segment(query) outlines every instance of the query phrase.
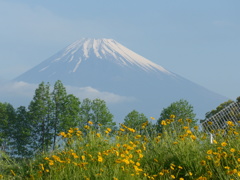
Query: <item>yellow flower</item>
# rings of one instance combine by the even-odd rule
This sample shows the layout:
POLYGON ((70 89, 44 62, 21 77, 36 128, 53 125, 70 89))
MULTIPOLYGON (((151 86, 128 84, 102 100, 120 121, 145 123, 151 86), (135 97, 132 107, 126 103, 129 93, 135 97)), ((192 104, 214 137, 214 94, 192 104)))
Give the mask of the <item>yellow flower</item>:
POLYGON ((194 126, 194 129, 197 130, 198 130, 199 127, 198 126, 194 126))
POLYGON ((155 120, 155 118, 154 117, 150 117, 150 119, 155 120))
POLYGON ((73 133, 74 132, 72 128, 71 127, 68 131, 69 133, 73 133))
POLYGON ((39 164, 39 165, 44 172, 44 165, 43 164, 39 164))
POLYGON ((170 176, 172 177, 170 178, 175 179, 175 176, 173 175, 170 176))
POLYGON ((107 128, 107 131, 110 132, 112 131, 111 128, 107 128))
POLYGON ((92 121, 88 121, 88 124, 92 125, 94 123, 92 121))
POLYGON ((178 122, 182 122, 182 119, 178 119, 178 122))
POLYGON ((170 118, 173 119, 177 116, 174 115, 170 115, 170 118))
POLYGON ((233 147, 232 149, 231 147, 230 152, 234 152, 233 153, 236 151, 233 147))
POLYGON ((83 161, 85 160, 85 156, 83 154, 81 157, 83 161))
POLYGON ((160 172, 159 175, 162 176, 165 174, 162 172, 160 172))
POLYGON ((193 121, 190 119, 186 119, 187 122, 191 123, 193 121))
POLYGON ((207 123, 210 125, 214 124, 210 121, 207 123))
POLYGON ((122 128, 118 129, 123 132, 126 131, 122 128))
POLYGON ((184 180, 184 178, 179 178, 179 180, 184 180))
POLYGON ((50 160, 49 163, 49 165, 52 165, 50 166, 54 165, 54 161, 50 160))
POLYGON ((193 175, 192 172, 188 172, 189 176, 192 176, 193 175))
POLYGON ((211 171, 207 171, 208 175, 211 176, 212 176, 212 172, 211 171))
POLYGON ((161 125, 163 125, 163 126, 168 124, 165 122, 167 121, 163 120, 161 121, 161 125))
POLYGON ((206 161, 204 160, 203 160, 199 163, 204 166, 206 165, 206 161))
POLYGON ((143 154, 140 153, 139 156, 139 158, 143 158, 143 154))
POLYGON ((129 128, 127 129, 131 132, 135 132, 135 129, 131 128, 129 128))
POLYGON ((211 157, 210 156, 206 156, 206 159, 211 160, 211 157))
POLYGON ((227 146, 227 144, 228 143, 224 142, 220 144, 223 146, 227 146))
POLYGON ((96 134, 97 137, 101 137, 101 134, 97 133, 96 134))
POLYGON ((113 180, 118 180, 118 178, 113 177, 113 180))
POLYGON ((66 136, 68 135, 64 132, 61 132, 58 134, 64 138, 68 137, 66 136))
POLYGON ((135 139, 137 139, 141 138, 141 135, 137 135, 136 134, 135 139))
POLYGON ((98 156, 98 162, 102 162, 103 160, 102 156, 98 156))
POLYGON ((234 126, 235 124, 231 121, 227 121, 227 124, 230 126, 234 126))
POLYGON ((86 125, 83 127, 88 130, 89 128, 90 130, 90 126, 86 125))
POLYGON ((211 149, 207 151, 207 154, 212 154, 213 153, 212 149, 211 149))
POLYGON ((140 166, 140 163, 138 162, 135 163, 137 164, 135 165, 140 166))
POLYGON ((196 140, 198 138, 194 135, 189 136, 194 140, 196 140))

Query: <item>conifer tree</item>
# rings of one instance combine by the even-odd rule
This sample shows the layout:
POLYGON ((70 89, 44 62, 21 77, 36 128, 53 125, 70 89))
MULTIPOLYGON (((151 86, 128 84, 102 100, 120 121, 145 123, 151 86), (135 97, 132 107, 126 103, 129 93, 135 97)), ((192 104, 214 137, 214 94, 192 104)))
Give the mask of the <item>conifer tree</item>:
POLYGON ((29 121, 28 114, 28 113, 25 107, 23 106, 19 106, 16 111, 16 116, 14 124, 13 122, 12 137, 13 140, 12 145, 13 155, 15 155, 19 157, 28 157, 32 155, 30 144, 31 146, 31 121, 29 121))
POLYGON ((80 102, 78 98, 71 94, 69 95, 67 94, 66 89, 60 80, 59 80, 55 83, 52 95, 53 109, 53 149, 55 149, 56 140, 58 133, 62 131, 66 131, 70 128, 72 128, 77 126, 77 122, 79 119, 80 106, 80 102))
POLYGON ((15 110, 11 104, 7 103, 0 103, 0 149, 3 151, 10 153, 11 149, 10 149, 12 138, 13 125, 16 117, 15 110))
POLYGON ((32 140, 33 142, 32 147, 34 150, 47 151, 50 147, 52 143, 53 125, 53 113, 52 115, 53 104, 51 100, 50 91, 50 87, 49 83, 45 84, 43 81, 36 90, 33 99, 30 103, 29 108, 29 116, 31 121, 32 129, 32 140))

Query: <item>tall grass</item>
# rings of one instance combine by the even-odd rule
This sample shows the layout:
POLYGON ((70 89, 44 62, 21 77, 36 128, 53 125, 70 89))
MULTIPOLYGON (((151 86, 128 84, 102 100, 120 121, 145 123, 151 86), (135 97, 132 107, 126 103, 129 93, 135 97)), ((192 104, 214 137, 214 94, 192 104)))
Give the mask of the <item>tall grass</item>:
POLYGON ((207 179, 220 180, 240 179, 240 165, 239 132, 236 125, 232 122, 228 122, 228 130, 217 130, 213 132, 214 139, 213 143, 210 142, 209 135, 200 131, 198 126, 191 127, 191 119, 182 120, 182 119, 177 120, 173 115, 171 118, 161 122, 163 129, 163 133, 158 133, 153 129, 151 133, 147 132, 145 128, 148 123, 144 123, 140 132, 128 127, 122 125, 118 131, 113 132, 109 128, 102 132, 95 131, 93 126, 85 126, 85 129, 81 131, 77 128, 72 128, 67 132, 62 132, 58 135, 62 137, 64 144, 57 150, 47 154, 40 155, 27 163, 18 163, 2 160, 4 168, 1 168, 1 173, 0 177, 4 179, 41 179, 64 180, 72 179, 101 180, 116 180, 161 179, 166 180, 170 179, 187 180, 203 180, 207 179))

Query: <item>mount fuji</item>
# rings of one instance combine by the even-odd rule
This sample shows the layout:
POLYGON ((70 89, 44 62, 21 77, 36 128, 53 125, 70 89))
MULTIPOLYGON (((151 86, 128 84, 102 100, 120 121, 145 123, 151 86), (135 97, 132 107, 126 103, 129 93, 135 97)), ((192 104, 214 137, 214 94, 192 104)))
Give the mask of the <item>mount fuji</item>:
POLYGON ((147 59, 130 50, 114 40, 110 39, 91 39, 85 38, 75 42, 33 68, 14 79, 14 81, 20 81, 38 84, 43 81, 48 82, 52 84, 60 79, 66 86, 78 88, 79 92, 98 93, 99 97, 104 94, 112 103, 107 104, 110 110, 115 116, 118 122, 122 121, 127 114, 134 109, 148 116, 154 116, 158 118, 162 108, 166 107, 173 102, 181 99, 185 99, 194 106, 195 111, 199 117, 203 118, 205 113, 213 109, 221 103, 227 100, 227 98, 217 94, 172 72, 171 72, 147 59))

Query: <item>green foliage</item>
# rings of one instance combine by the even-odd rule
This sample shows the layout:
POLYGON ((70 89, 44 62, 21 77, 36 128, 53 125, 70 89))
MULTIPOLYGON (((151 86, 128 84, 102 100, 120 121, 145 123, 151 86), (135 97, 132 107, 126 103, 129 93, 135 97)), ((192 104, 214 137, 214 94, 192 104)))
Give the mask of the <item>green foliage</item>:
POLYGON ((81 105, 81 110, 80 114, 81 118, 81 122, 78 126, 82 129, 85 125, 87 125, 90 120, 94 125, 94 128, 99 130, 104 128, 107 127, 112 128, 114 129, 116 124, 117 123, 113 122, 113 116, 108 109, 104 100, 98 99, 91 100, 87 98, 85 99, 84 99, 81 105))
POLYGON ((51 98, 53 106, 52 110, 53 118, 52 124, 53 128, 53 150, 55 149, 56 141, 57 136, 59 132, 68 130, 69 128, 78 126, 77 125, 77 121, 79 121, 79 116, 80 106, 79 108, 80 102, 78 98, 77 98, 73 95, 72 94, 68 95, 65 88, 60 80, 59 80, 54 84, 54 88, 53 91, 51 95, 51 98))
POLYGON ((100 99, 94 99, 92 102, 92 120, 94 124, 97 124, 104 127, 101 128, 110 127, 108 128, 113 128, 116 124, 117 123, 113 122, 113 116, 110 112, 107 106, 106 105, 105 101, 100 99))
POLYGON ((23 158, 24 157, 29 157, 33 154, 32 153, 30 149, 31 139, 31 125, 29 122, 28 113, 25 107, 24 106, 20 106, 16 111, 16 116, 15 121, 12 126, 13 126, 13 128, 11 132, 12 134, 12 140, 11 147, 12 151, 11 154, 15 156, 23 158))
POLYGON ((35 150, 44 151, 48 151, 51 145, 52 145, 52 141, 53 117, 52 111, 53 107, 53 104, 51 100, 50 89, 50 83, 46 84, 44 82, 40 83, 38 88, 36 89, 34 97, 29 106, 29 117, 31 122, 32 132, 31 137, 32 135, 32 148, 35 150))
POLYGON ((190 105, 188 101, 181 99, 181 100, 171 103, 168 107, 163 109, 158 120, 158 131, 162 132, 161 121, 167 119, 168 119, 172 116, 170 115, 174 115, 176 119, 183 119, 181 120, 191 119, 193 121, 192 125, 194 125, 196 123, 197 119, 195 119, 196 115, 194 112, 194 109, 192 105, 190 105))
POLYGON ((12 139, 12 132, 14 128, 14 123, 16 119, 15 115, 15 111, 12 105, 8 103, 0 103, 0 150, 7 151, 11 151, 10 147, 10 143, 12 139))
POLYGON ((123 124, 127 126, 128 127, 133 128, 137 130, 140 130, 142 128, 142 124, 146 123, 148 120, 148 118, 142 113, 137 112, 139 111, 134 110, 132 111, 128 114, 127 115, 124 119, 124 120, 123 124))
POLYGON ((146 180, 150 179, 167 180, 176 179, 181 180, 185 179, 192 180, 198 180, 213 179, 222 180, 239 179, 239 165, 240 157, 239 153, 240 147, 240 136, 239 129, 233 123, 229 128, 229 133, 224 136, 221 131, 214 133, 214 143, 210 144, 210 137, 203 132, 198 130, 198 126, 192 127, 190 119, 180 120, 173 117, 163 121, 163 133, 148 137, 140 134, 134 129, 126 126, 122 124, 122 128, 115 132, 114 136, 109 136, 109 131, 100 132, 96 130, 94 124, 90 125, 85 135, 77 128, 72 128, 67 131, 61 133, 62 138, 67 142, 66 146, 52 152, 41 155, 27 162, 20 162, 16 164, 6 157, 8 163, 2 161, 0 168, 3 179, 55 179, 59 180, 72 179, 79 179, 118 180, 122 179, 137 180, 146 180), (172 124, 178 126, 183 131, 173 131, 172 124))
POLYGON ((211 111, 206 113, 205 116, 205 118, 210 118, 211 117, 225 108, 229 105, 235 101, 229 100, 227 101, 222 103, 218 106, 217 107, 217 108, 211 111))

